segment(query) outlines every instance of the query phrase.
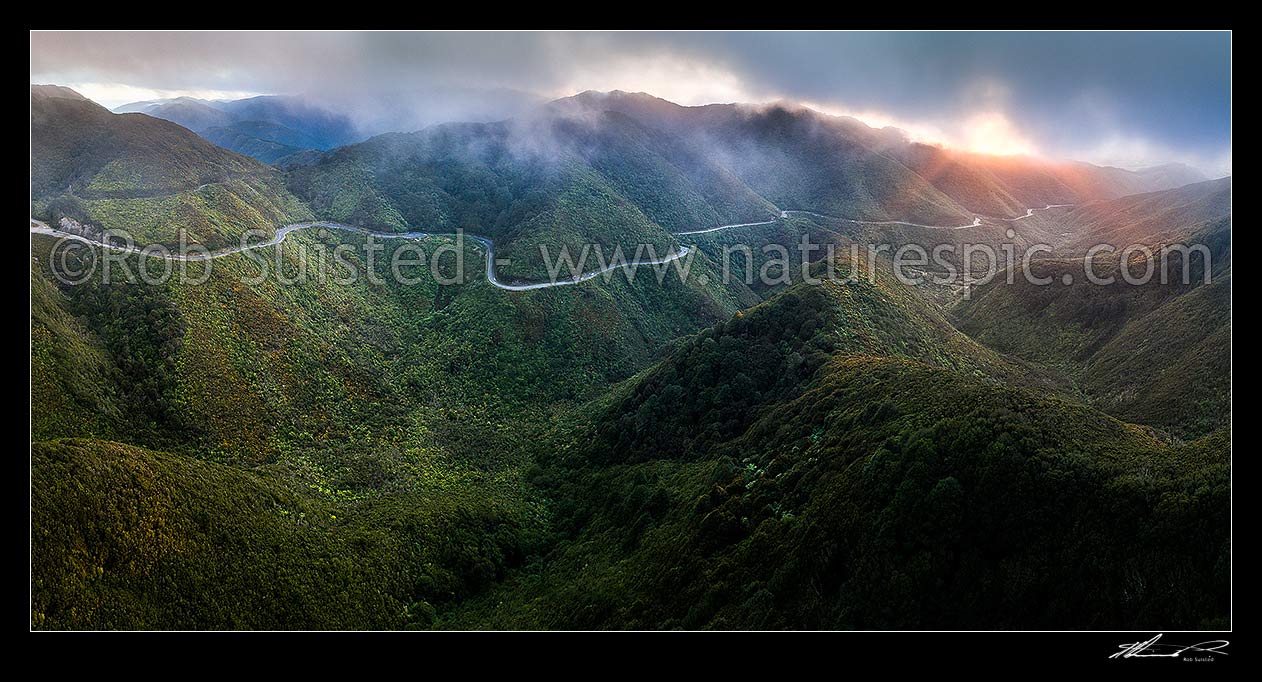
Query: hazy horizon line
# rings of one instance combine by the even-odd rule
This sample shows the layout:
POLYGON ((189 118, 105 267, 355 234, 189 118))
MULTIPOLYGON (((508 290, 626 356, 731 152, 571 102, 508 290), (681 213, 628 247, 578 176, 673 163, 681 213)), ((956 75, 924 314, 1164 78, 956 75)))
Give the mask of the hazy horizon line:
MULTIPOLYGON (((902 135, 908 142, 971 155, 1001 159, 1025 158, 1054 163, 1084 163, 1103 168, 1116 168, 1133 172, 1138 172, 1172 166, 1192 169, 1206 176, 1206 182, 1232 176, 1231 170, 1214 170, 1178 158, 1156 163, 1130 165, 1092 161, 1079 158, 1030 152, 1022 152, 1009 154, 979 151, 941 141, 917 139, 911 131, 893 124, 878 125, 858 115, 826 111, 813 103, 782 96, 762 101, 720 101, 686 104, 643 90, 632 91, 615 88, 608 90, 586 88, 569 94, 550 97, 536 94, 538 101, 530 110, 589 94, 604 96, 613 95, 646 96, 684 109, 695 109, 714 106, 797 109, 806 110, 823 117, 853 121, 875 131, 894 131, 902 135)), ((127 101, 111 106, 85 94, 74 84, 48 83, 31 83, 31 86, 49 86, 66 88, 115 114, 144 112, 122 112, 124 108, 142 104, 157 104, 186 99, 207 103, 226 103, 264 97, 301 99, 337 114, 350 117, 346 111, 336 111, 336 101, 302 92, 241 92, 190 90, 166 92, 197 93, 203 94, 175 94, 171 96, 127 101), (232 94, 241 96, 213 97, 203 96, 212 92, 218 94, 232 94)), ((496 122, 520 119, 522 112, 511 116, 482 118, 455 118, 432 122, 416 128, 360 130, 365 136, 361 142, 384 134, 419 132, 439 125, 482 122, 496 122)))

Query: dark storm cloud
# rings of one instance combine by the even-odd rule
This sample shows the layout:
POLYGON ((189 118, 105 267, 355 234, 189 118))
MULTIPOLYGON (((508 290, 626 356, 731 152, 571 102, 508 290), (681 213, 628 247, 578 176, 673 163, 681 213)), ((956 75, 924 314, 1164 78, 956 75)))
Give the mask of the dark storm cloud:
POLYGON ((378 126, 422 124, 444 119, 511 115, 530 102, 587 89, 643 90, 689 104, 717 101, 791 99, 813 103, 834 111, 875 114, 873 119, 938 133, 947 142, 970 146, 990 140, 1050 154, 1129 164, 1185 159, 1219 172, 1230 169, 1230 35, 1225 33, 918 33, 188 33, 32 34, 31 80, 76 84, 120 85, 159 91, 213 91, 305 94, 340 104, 378 126))

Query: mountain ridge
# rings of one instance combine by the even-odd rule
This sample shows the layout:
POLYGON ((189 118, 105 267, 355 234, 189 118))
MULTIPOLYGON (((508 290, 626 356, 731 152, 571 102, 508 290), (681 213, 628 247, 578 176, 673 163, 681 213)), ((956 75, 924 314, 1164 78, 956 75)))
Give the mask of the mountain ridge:
POLYGON ((64 219, 93 235, 107 229, 127 233, 140 243, 179 243, 181 229, 191 241, 213 248, 237 242, 240 235, 251 228, 269 232, 286 223, 311 216, 304 205, 285 190, 280 172, 255 160, 218 147, 177 124, 138 113, 116 114, 84 98, 73 98, 61 93, 51 97, 33 86, 31 136, 32 215, 55 225, 64 219))

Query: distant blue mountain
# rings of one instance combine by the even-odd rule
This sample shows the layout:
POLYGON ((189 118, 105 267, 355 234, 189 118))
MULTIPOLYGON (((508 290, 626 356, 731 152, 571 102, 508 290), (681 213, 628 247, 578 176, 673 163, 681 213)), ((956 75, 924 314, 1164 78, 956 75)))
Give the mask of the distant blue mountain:
POLYGON ((113 110, 118 113, 139 112, 176 123, 220 146, 270 163, 284 156, 307 150, 325 150, 366 139, 348 117, 323 108, 300 97, 282 96, 260 96, 239 100, 206 100, 188 97, 137 102, 123 105, 113 110))

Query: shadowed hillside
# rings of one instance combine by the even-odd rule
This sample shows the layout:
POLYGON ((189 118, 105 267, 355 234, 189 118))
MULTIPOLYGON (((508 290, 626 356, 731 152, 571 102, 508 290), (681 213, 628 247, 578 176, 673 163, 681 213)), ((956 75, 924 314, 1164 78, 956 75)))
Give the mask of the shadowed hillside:
POLYGON ((875 324, 885 303, 839 302, 843 317, 819 317, 791 290, 742 317, 700 335, 590 413, 591 422, 557 438, 563 444, 528 475, 557 502, 558 524, 566 537, 535 567, 459 607, 445 624, 464 627, 557 628, 912 628, 1205 627, 1223 622, 1229 605, 1228 442, 1225 433, 1178 447, 1074 402, 898 355, 914 347, 905 329, 877 343, 840 344, 830 340, 862 320, 875 324), (1184 583, 1187 574, 1201 577, 1176 597, 1157 585, 1184 583))
MULTIPOLYGON (((1117 250, 1098 254, 1093 260, 1093 273, 1112 284, 1089 283, 1081 258, 1037 260, 1031 270, 1034 277, 1050 277, 1050 285, 1038 285, 1018 275, 1010 286, 1001 277, 973 291, 953 312, 963 330, 993 349, 1059 368, 1076 379, 1085 395, 1102 409, 1125 419, 1164 428, 1181 437, 1198 437, 1230 425, 1230 337, 1231 245, 1230 178, 1172 190, 1096 203, 1075 211, 1065 222, 1075 238, 1065 250, 1077 254, 1089 242, 1115 243, 1117 250), (1127 284, 1120 268, 1120 251, 1133 243, 1151 249, 1152 277, 1141 284, 1127 284), (1203 248, 1184 253, 1174 245, 1203 248), (1072 285, 1063 285, 1062 277, 1073 278, 1072 285)), ((1146 272, 1142 252, 1135 252, 1128 271, 1138 278, 1146 272)))

